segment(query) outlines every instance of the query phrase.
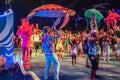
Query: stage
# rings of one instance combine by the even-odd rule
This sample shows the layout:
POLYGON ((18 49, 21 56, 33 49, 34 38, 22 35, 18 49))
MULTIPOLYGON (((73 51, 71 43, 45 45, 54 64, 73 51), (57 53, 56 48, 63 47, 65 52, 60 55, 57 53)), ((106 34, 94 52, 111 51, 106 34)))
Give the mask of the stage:
MULTIPOLYGON (((71 57, 67 54, 69 53, 65 53, 65 57, 64 55, 63 59, 60 60, 60 80, 89 80, 90 78, 90 68, 86 68, 85 63, 85 54, 84 57, 82 60, 78 59, 78 56, 77 58, 77 63, 76 67, 72 67, 71 61, 71 57)), ((119 73, 120 75, 120 59, 119 61, 115 61, 115 59, 112 55, 111 57, 111 61, 110 64, 106 63, 105 61, 104 63, 101 57, 100 61, 99 70, 97 72, 98 78, 97 76, 96 80, 119 80, 120 78, 119 73)), ((44 75, 44 71, 45 63, 44 55, 41 51, 40 48, 38 54, 36 57, 33 53, 32 55, 31 62, 31 68, 30 70, 34 72, 40 79, 41 80, 45 80, 43 79, 44 75)), ((49 77, 50 80, 53 80, 53 70, 53 66, 51 66, 52 68, 50 68, 49 77)), ((20 54, 20 51, 19 52, 20 54)))

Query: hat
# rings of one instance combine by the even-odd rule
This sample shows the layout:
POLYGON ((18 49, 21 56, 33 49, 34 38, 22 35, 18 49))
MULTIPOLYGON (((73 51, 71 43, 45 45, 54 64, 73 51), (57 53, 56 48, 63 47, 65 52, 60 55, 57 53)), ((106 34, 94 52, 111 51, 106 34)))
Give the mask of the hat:
POLYGON ((90 35, 95 35, 93 34, 97 33, 99 32, 95 30, 91 30, 90 35))

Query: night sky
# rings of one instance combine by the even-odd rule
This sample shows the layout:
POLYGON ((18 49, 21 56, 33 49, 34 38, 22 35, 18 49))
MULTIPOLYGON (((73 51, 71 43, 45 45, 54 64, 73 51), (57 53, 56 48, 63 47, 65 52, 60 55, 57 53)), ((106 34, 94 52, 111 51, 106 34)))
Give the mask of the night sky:
MULTIPOLYGON (((29 12, 35 8, 40 6, 44 4, 51 3, 53 3, 61 5, 65 7, 67 7, 75 10, 77 14, 81 14, 79 15, 83 16, 85 10, 89 8, 92 8, 92 5, 97 4, 104 3, 108 2, 106 3, 110 3, 107 5, 103 5, 106 7, 103 9, 112 9, 110 8, 120 9, 120 0, 12 0, 11 4, 12 6, 12 8, 15 14, 14 17, 15 15, 15 30, 17 26, 20 25, 20 18, 22 17, 26 17, 29 13, 29 12)), ((6 0, 0 0, 0 12, 1 14, 4 10, 5 12, 5 6, 6 8, 5 1, 6 0)))

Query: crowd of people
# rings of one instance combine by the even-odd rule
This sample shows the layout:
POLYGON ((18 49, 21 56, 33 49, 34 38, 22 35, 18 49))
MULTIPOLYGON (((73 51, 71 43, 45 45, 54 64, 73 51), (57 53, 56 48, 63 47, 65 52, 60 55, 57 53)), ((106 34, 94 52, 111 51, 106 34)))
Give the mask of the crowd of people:
POLYGON ((22 26, 17 27, 19 28, 14 39, 15 47, 18 47, 22 49, 22 59, 24 63, 24 68, 29 70, 30 68, 30 56, 34 55, 37 56, 38 54, 38 50, 40 47, 42 51, 45 55, 46 63, 44 79, 47 80, 48 80, 48 74, 51 63, 51 61, 54 65, 54 78, 55 80, 59 80, 59 75, 60 65, 59 60, 61 60, 64 56, 66 54, 71 56, 71 63, 73 67, 76 67, 77 57, 81 60, 83 59, 83 55, 86 55, 86 67, 91 66, 91 80, 94 80, 94 78, 96 74, 96 70, 98 70, 99 66, 99 58, 102 57, 104 62, 108 62, 106 63, 110 64, 110 57, 113 56, 114 56, 116 61, 119 59, 120 55, 120 36, 119 38, 120 32, 120 27, 118 24, 119 19, 115 17, 115 19, 111 20, 105 19, 106 27, 107 28, 106 30, 104 26, 100 29, 97 24, 95 18, 96 17, 93 13, 93 18, 92 16, 89 26, 90 24, 90 28, 86 28, 84 31, 80 31, 64 30, 61 29, 57 31, 56 26, 59 24, 60 18, 57 19, 55 23, 51 26, 50 27, 48 26, 43 27, 43 30, 38 29, 39 25, 37 24, 30 24, 29 21, 25 20, 26 19, 21 19, 22 26), (91 64, 89 62, 90 60, 91 64), (36 26, 35 28, 33 27, 36 26))
MULTIPOLYGON (((58 60, 59 60, 63 58, 66 53, 71 56, 71 62, 73 67, 77 66, 76 65, 76 62, 77 58, 75 57, 79 57, 79 59, 83 59, 84 52, 86 54, 89 59, 90 59, 92 63, 93 69, 91 72, 91 73, 95 74, 95 73, 98 68, 98 62, 95 62, 93 59, 92 61, 93 57, 91 54, 92 50, 94 52, 92 53, 93 55, 96 51, 97 57, 95 55, 95 59, 96 57, 97 61, 99 61, 99 57, 102 57, 104 62, 110 63, 110 56, 115 56, 116 61, 117 60, 119 59, 120 47, 120 39, 115 33, 113 29, 111 29, 108 31, 106 31, 103 29, 98 30, 98 28, 96 28, 93 30, 86 29, 85 31, 81 32, 73 32, 69 30, 59 30, 58 32, 60 36, 57 39, 51 40, 52 44, 53 51, 58 52, 56 53, 58 60), (98 49, 95 51, 94 51, 95 49, 94 48, 98 49), (84 49, 87 47, 89 49, 84 49), (96 38, 93 41, 92 39, 96 38), (94 41, 95 41, 95 43, 93 46, 94 41), (86 41, 87 39, 87 43, 86 45, 86 41), (96 46, 95 48, 94 46, 95 44, 96 46), (92 44, 92 48, 91 46, 92 44), (95 63, 97 64, 94 64, 95 63)), ((44 32, 45 31, 39 30, 37 31, 39 32, 31 35, 31 40, 32 42, 30 43, 31 47, 31 50, 35 50, 30 53, 36 56, 40 53, 37 52, 40 47, 43 51, 44 53, 44 48, 42 48, 42 39, 44 32)), ((54 30, 51 30, 49 33, 49 35, 53 36, 55 34, 54 30)), ((21 41, 16 42, 15 46, 16 45, 20 45, 20 42, 22 42, 22 39, 20 39, 21 41)), ((86 63, 86 66, 88 66, 91 64, 86 63)), ((16 37, 18 38, 22 38, 21 35, 20 37, 16 37)), ((92 74, 91 76, 93 76, 92 74)))
MULTIPOLYGON (((106 26, 99 28, 96 19, 96 15, 94 14, 93 13, 89 23, 89 27, 86 27, 86 29, 81 31, 66 30, 62 30, 62 29, 67 23, 62 25, 57 31, 56 26, 60 23, 61 17, 58 17, 52 26, 44 26, 42 30, 38 28, 40 27, 39 24, 30 23, 28 19, 27 21, 26 18, 21 18, 21 25, 17 27, 19 28, 14 36, 14 46, 15 48, 19 48, 21 49, 23 65, 25 69, 26 70, 30 70, 31 66, 30 65, 30 61, 32 56, 38 56, 39 52, 38 53, 38 49, 41 49, 45 56, 46 63, 45 65, 44 80, 49 80, 48 77, 49 69, 51 65, 51 63, 53 63, 54 69, 54 80, 59 80, 60 64, 60 62, 59 62, 65 55, 69 55, 69 56, 71 59, 71 63, 73 67, 76 67, 77 63, 77 61, 82 60, 85 58, 86 60, 86 67, 91 67, 91 75, 90 80, 95 80, 94 77, 96 76, 96 72, 99 68, 99 58, 101 57, 103 62, 110 64, 111 60, 111 56, 114 56, 116 61, 118 61, 120 58, 120 25, 118 24, 120 20, 120 16, 117 14, 116 14, 114 10, 109 10, 108 13, 108 17, 103 20, 105 22, 106 26), (87 57, 82 57, 85 55, 87 57)), ((4 55, 0 55, 0 72, 2 72, 4 68, 4 63, 5 65, 6 59, 2 56, 4 55)), ((63 21, 64 23, 69 21, 69 16, 68 13, 65 19, 67 21, 63 21)), ((75 21, 78 21, 83 18, 78 18, 80 19, 75 21)), ((80 26, 77 24, 75 24, 75 26, 80 26)), ((6 4, 10 2, 8 0, 6 4)))

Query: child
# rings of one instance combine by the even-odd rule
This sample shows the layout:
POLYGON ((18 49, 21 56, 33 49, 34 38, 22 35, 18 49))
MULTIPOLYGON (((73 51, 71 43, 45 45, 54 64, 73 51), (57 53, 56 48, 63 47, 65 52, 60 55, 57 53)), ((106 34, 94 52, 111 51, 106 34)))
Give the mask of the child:
POLYGON ((70 42, 71 46, 71 52, 72 64, 73 67, 76 67, 76 57, 77 53, 76 48, 76 40, 74 39, 70 42))

